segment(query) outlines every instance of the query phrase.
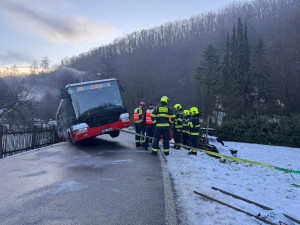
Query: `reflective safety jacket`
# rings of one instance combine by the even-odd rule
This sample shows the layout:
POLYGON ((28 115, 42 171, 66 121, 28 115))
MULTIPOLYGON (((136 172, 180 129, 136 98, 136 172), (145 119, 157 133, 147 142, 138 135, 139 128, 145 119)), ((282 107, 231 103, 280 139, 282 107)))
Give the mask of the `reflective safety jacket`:
POLYGON ((143 114, 142 109, 138 107, 138 109, 137 107, 134 111, 134 123, 141 123, 143 120, 143 114))
POLYGON ((156 127, 169 127, 170 123, 174 123, 174 120, 175 116, 171 108, 166 105, 163 105, 156 107, 152 113, 151 120, 152 118, 153 123, 157 124, 156 125, 156 127), (169 117, 171 116, 171 118, 169 121, 169 117))
POLYGON ((153 109, 147 109, 146 112, 146 117, 145 115, 146 120, 146 124, 153 124, 153 122, 151 118, 152 114, 152 112, 155 110, 153 109))
POLYGON ((176 112, 175 125, 175 129, 181 131, 183 128, 183 110, 179 110, 176 112))
POLYGON ((183 128, 182 132, 185 133, 189 133, 189 127, 188 123, 190 122, 190 117, 188 116, 189 117, 184 117, 183 120, 183 128))
POLYGON ((200 119, 198 115, 195 116, 194 115, 189 123, 188 123, 190 135, 199 135, 199 131, 201 123, 202 120, 200 119))

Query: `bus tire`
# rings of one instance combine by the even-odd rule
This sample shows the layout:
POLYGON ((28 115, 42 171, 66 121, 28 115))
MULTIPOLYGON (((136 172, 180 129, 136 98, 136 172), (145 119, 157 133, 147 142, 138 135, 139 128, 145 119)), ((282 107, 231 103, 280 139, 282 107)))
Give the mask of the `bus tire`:
POLYGON ((76 142, 75 140, 71 138, 71 134, 69 133, 68 132, 70 142, 72 142, 70 143, 74 145, 77 144, 77 140, 76 142))
POLYGON ((120 131, 118 130, 116 130, 108 134, 113 138, 118 137, 120 133, 120 131))

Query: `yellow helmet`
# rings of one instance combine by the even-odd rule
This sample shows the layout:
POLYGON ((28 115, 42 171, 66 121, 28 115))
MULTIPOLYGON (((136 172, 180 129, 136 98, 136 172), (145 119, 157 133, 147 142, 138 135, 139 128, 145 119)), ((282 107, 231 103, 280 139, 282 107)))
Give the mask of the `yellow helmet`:
POLYGON ((189 110, 184 110, 184 114, 185 116, 189 116, 190 114, 189 110))
POLYGON ((192 115, 196 115, 199 114, 199 111, 197 107, 192 107, 190 110, 190 111, 192 115))
POLYGON ((169 99, 167 96, 163 96, 161 99, 161 103, 162 102, 168 103, 169 99))
POLYGON ((182 108, 181 104, 175 104, 174 107, 177 111, 178 110, 182 108))

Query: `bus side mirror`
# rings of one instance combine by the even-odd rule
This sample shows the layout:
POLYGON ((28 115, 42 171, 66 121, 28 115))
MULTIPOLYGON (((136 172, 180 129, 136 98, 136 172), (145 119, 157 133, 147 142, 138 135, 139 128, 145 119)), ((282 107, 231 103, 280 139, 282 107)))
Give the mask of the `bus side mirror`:
POLYGON ((127 90, 125 84, 124 85, 121 81, 119 84, 120 88, 122 91, 126 91, 127 90))
POLYGON ((62 99, 66 99, 68 97, 68 93, 66 89, 62 88, 61 91, 61 97, 62 99))

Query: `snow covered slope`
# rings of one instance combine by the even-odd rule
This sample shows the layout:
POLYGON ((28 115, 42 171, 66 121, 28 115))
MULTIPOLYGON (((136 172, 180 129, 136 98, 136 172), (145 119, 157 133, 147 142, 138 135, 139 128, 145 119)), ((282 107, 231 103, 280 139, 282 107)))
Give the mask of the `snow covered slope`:
MULTIPOLYGON (((279 212, 287 214, 299 220, 300 220, 300 189, 291 185, 293 183, 300 184, 300 175, 292 174, 298 181, 293 180, 289 173, 285 173, 280 171, 259 166, 237 162, 229 161, 222 163, 217 159, 201 152, 196 156, 188 155, 186 150, 180 150, 172 150, 167 158, 167 166, 174 181, 180 208, 180 214, 181 224, 199 224, 203 225, 220 224, 228 225, 229 224, 264 224, 256 219, 215 202, 213 202, 195 194, 193 191, 197 191, 256 215, 266 211, 258 207, 224 194, 210 188, 213 186, 224 190, 269 207, 279 212)), ((293 148, 230 142, 224 142, 230 148, 237 149, 239 158, 247 159, 279 167, 300 171, 300 148, 293 148)))

